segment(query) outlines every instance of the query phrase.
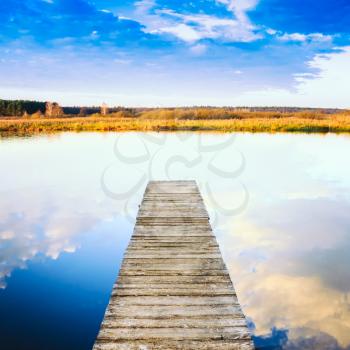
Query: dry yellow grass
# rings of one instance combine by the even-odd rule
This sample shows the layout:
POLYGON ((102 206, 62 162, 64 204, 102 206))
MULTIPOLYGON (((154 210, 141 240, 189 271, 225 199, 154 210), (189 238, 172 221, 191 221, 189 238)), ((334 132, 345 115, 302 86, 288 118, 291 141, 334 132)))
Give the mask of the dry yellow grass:
POLYGON ((322 117, 304 117, 298 116, 272 117, 268 118, 265 114, 261 115, 255 113, 254 116, 245 117, 233 119, 196 119, 152 118, 150 114, 135 118, 105 117, 58 118, 54 119, 12 118, 0 119, 0 135, 16 134, 20 135, 27 134, 60 132, 65 131, 154 131, 207 131, 230 132, 238 131, 255 132, 316 132, 320 133, 333 132, 337 133, 346 132, 350 132, 350 116, 346 115, 322 115, 322 117))

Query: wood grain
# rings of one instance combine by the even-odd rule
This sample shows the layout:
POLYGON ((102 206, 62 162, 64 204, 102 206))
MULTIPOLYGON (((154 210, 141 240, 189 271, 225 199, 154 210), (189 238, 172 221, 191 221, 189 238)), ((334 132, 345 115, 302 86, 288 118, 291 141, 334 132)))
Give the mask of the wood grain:
POLYGON ((139 210, 133 235, 125 253, 118 279, 113 288, 110 300, 93 349, 98 350, 228 350, 250 350, 254 349, 244 316, 216 240, 209 223, 209 218, 196 183, 192 181, 153 181, 148 184, 139 210))

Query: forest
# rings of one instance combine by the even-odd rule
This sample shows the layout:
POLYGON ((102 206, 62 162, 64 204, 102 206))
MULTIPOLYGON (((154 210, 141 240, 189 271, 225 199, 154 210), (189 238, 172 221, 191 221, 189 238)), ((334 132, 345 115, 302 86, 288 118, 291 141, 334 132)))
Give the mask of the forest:
POLYGON ((33 114, 39 111, 43 113, 45 112, 45 107, 46 103, 44 102, 24 100, 4 100, 0 99, 0 116, 22 116, 26 113, 31 114, 33 114))

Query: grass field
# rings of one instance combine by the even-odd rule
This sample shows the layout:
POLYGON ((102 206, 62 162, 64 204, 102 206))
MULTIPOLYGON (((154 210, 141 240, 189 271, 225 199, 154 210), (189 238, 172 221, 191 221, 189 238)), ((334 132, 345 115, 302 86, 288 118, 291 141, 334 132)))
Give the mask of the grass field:
POLYGON ((160 113, 153 116, 149 111, 143 115, 136 117, 104 116, 95 115, 90 117, 57 118, 53 119, 39 118, 41 119, 29 118, 4 118, 0 119, 0 133, 2 136, 11 135, 27 135, 39 133, 50 133, 68 131, 74 131, 79 132, 90 131, 201 131, 233 132, 234 131, 257 132, 306 132, 325 133, 329 132, 340 133, 345 133, 350 132, 350 115, 344 114, 331 115, 327 114, 287 113, 289 114, 259 112, 249 113, 242 113, 234 117, 215 115, 213 119, 206 116, 198 117, 198 115, 191 118, 187 115, 187 119, 183 116, 175 116, 171 113, 160 113))

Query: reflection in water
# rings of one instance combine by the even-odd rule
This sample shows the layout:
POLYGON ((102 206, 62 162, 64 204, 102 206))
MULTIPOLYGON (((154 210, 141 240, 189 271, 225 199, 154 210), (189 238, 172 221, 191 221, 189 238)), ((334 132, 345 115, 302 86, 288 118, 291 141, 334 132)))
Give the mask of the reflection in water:
POLYGON ((345 136, 241 134, 224 135, 115 133, 101 134, 61 134, 60 135, 27 139, 16 138, 0 141, 1 183, 0 222, 0 336, 7 348, 45 349, 50 344, 49 349, 87 349, 92 344, 131 231, 137 208, 148 179, 196 179, 204 196, 219 241, 242 305, 254 332, 257 347, 263 349, 350 349, 350 270, 350 227, 350 163, 346 162, 350 149, 350 138, 345 136), (79 336, 70 330, 79 328, 79 336), (13 316, 22 314, 23 320, 13 316))
MULTIPOLYGON (((232 239, 224 238, 225 246, 231 244, 231 249, 227 256, 232 257, 239 253, 240 259, 227 258, 231 273, 240 281, 236 285, 241 301, 245 306, 245 310, 256 326, 256 334, 266 334, 273 327, 280 329, 288 329, 288 337, 294 341, 301 336, 311 336, 317 333, 322 332, 336 339, 344 346, 350 344, 350 336, 349 332, 350 318, 348 295, 348 289, 344 291, 344 283, 339 283, 340 279, 346 279, 349 274, 345 267, 349 265, 349 257, 344 255, 344 250, 348 249, 346 241, 334 239, 332 248, 321 248, 317 246, 317 241, 323 239, 325 232, 320 229, 318 237, 296 228, 293 234, 288 232, 293 223, 293 218, 282 219, 278 217, 278 229, 264 227, 254 223, 254 217, 247 223, 242 222, 232 227, 232 233, 239 229, 240 235, 232 235, 232 239), (286 233, 286 241, 282 238, 286 233)), ((309 207, 298 207, 295 202, 296 207, 287 206, 289 209, 299 212, 300 217, 308 216, 312 202, 309 207)), ((263 212, 270 211, 278 215, 279 211, 270 206, 263 212)), ((317 348, 324 349, 330 349, 321 343, 317 348)), ((320 216, 310 216, 318 220, 320 216)), ((335 213, 329 212, 328 217, 335 213)))

